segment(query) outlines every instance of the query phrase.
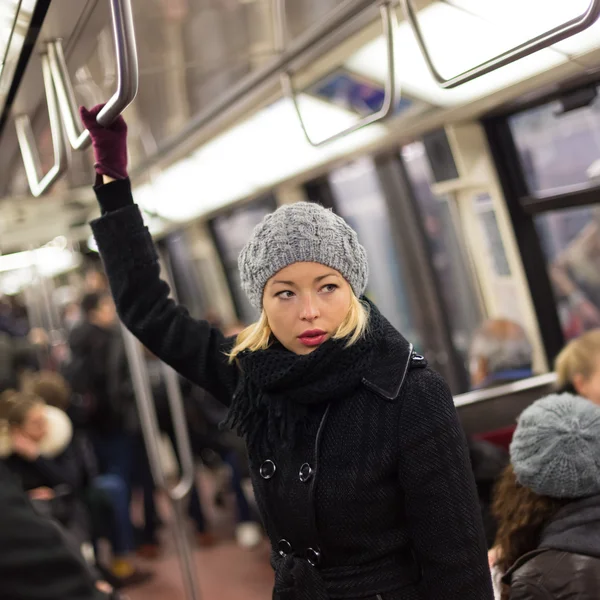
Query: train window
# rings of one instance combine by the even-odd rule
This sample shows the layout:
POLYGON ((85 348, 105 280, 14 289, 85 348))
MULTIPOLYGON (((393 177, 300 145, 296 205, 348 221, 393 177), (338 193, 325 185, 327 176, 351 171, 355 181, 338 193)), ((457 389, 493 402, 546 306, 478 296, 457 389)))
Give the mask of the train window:
POLYGON ((255 226, 268 214, 277 208, 274 196, 267 196, 218 216, 209 221, 209 225, 215 240, 224 268, 238 315, 241 321, 248 324, 258 320, 259 312, 251 306, 242 288, 238 266, 238 257, 245 244, 250 237, 255 226))
POLYGON ((370 275, 367 293, 393 325, 415 344, 419 345, 420 335, 416 329, 415 320, 406 289, 407 278, 397 257, 397 249, 393 238, 388 207, 379 183, 375 165, 371 159, 365 158, 332 172, 329 176, 329 181, 334 198, 336 211, 357 231, 360 241, 365 247, 368 254, 370 275))
POLYGON ((434 182, 432 171, 422 142, 418 141, 403 147, 402 155, 408 176, 423 220, 425 233, 435 272, 437 276, 443 301, 447 312, 454 345, 466 363, 470 342, 475 330, 481 323, 482 313, 477 290, 469 263, 461 243, 454 212, 454 203, 450 197, 434 195, 431 186, 434 182))
POLYGON ((509 123, 518 152, 522 169, 531 195, 544 194, 560 191, 571 186, 585 186, 596 183, 600 175, 600 101, 595 87, 581 89, 556 101, 517 114, 509 118, 509 123))
POLYGON ((491 197, 488 193, 482 193, 475 196, 473 201, 475 210, 482 230, 482 238, 486 246, 486 253, 488 257, 488 262, 494 275, 498 277, 511 277, 511 271, 506 254, 491 197))
POLYGON ((600 327, 600 207, 583 207, 543 213, 535 218, 536 225, 547 261, 549 273, 555 292, 557 307, 565 338, 570 339, 589 329, 600 327))

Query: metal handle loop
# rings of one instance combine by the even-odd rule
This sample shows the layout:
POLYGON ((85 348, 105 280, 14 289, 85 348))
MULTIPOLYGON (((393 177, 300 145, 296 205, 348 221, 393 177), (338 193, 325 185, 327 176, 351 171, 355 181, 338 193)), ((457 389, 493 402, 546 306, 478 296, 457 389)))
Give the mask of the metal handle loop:
POLYGON ((19 144, 30 189, 33 196, 38 197, 49 189, 67 169, 69 161, 69 150, 64 139, 56 91, 52 77, 49 58, 47 54, 41 54, 41 60, 42 72, 47 103, 54 156, 54 164, 46 174, 42 175, 41 162, 32 129, 29 115, 20 115, 15 118, 15 126, 19 144))
MULTIPOLYGON (((131 4, 131 0, 110 0, 117 62, 117 89, 97 117, 98 123, 107 127, 126 109, 136 96, 138 90, 139 76, 137 51, 131 4)), ((74 90, 69 74, 61 40, 56 40, 47 45, 50 64, 56 88, 60 110, 70 144, 76 150, 84 149, 90 146, 91 140, 89 133, 80 122, 74 90)))
MULTIPOLYGON (((394 112, 396 97, 395 52, 394 30, 395 20, 395 13, 392 7, 394 0, 383 0, 380 4, 380 12, 386 44, 388 59, 388 71, 385 86, 385 93, 382 107, 376 112, 361 119, 346 129, 322 140, 316 141, 311 137, 304 121, 290 73, 285 71, 279 75, 284 96, 291 100, 299 120, 303 132, 310 145, 314 147, 319 147, 344 137, 367 126, 385 119, 394 112)), ((283 52, 286 38, 285 7, 285 0, 276 0, 276 9, 274 13, 274 26, 276 42, 279 50, 283 52)))
POLYGON ((436 68, 430 54, 418 21, 417 12, 414 7, 413 0, 402 0, 404 14, 412 29, 420 49, 431 74, 438 84, 444 89, 452 89, 475 79, 559 42, 588 28, 600 17, 600 0, 591 0, 589 7, 584 13, 567 22, 537 36, 462 73, 450 78, 444 78, 436 68))

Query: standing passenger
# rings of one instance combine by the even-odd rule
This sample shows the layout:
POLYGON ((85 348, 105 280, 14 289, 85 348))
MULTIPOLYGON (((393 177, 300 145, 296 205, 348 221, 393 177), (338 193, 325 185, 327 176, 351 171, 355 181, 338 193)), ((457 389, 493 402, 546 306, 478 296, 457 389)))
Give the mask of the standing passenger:
POLYGON ((145 347, 230 407, 228 421, 246 440, 255 494, 272 546, 272 563, 276 573, 274 600, 380 599, 385 600, 488 600, 493 598, 483 530, 465 443, 449 389, 441 379, 363 295, 367 282, 367 260, 354 231, 339 217, 317 205, 304 203, 287 206, 264 218, 239 257, 244 290, 262 314, 259 321, 231 340, 205 322, 192 319, 186 310, 169 299, 169 287, 160 280, 156 250, 132 197, 127 172, 126 124, 120 119, 108 129, 97 125, 98 108, 81 114, 92 136, 99 180, 96 189, 103 216, 92 224, 120 316, 145 347))

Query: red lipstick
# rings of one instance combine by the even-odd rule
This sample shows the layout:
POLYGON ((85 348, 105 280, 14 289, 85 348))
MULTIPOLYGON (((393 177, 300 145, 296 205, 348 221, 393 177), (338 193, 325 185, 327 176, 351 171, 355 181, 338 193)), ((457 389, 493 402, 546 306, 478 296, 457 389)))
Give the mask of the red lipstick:
POLYGON ((327 333, 318 329, 313 330, 308 330, 302 333, 298 338, 302 344, 308 347, 313 347, 321 345, 326 339, 327 333))

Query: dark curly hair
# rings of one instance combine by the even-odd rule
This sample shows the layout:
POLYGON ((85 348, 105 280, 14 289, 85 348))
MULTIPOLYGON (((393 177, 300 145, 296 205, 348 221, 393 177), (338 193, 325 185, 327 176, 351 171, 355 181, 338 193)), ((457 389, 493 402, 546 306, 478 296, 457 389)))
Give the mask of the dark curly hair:
MULTIPOLYGON (((492 508, 492 512, 498 523, 498 527, 495 544, 499 551, 499 558, 497 566, 504 574, 520 557, 538 547, 543 529, 559 510, 569 502, 569 500, 561 500, 538 495, 530 489, 519 484, 512 465, 506 468, 496 486, 492 508)), ((502 600, 508 600, 510 596, 510 589, 505 585, 502 590, 502 600)))

